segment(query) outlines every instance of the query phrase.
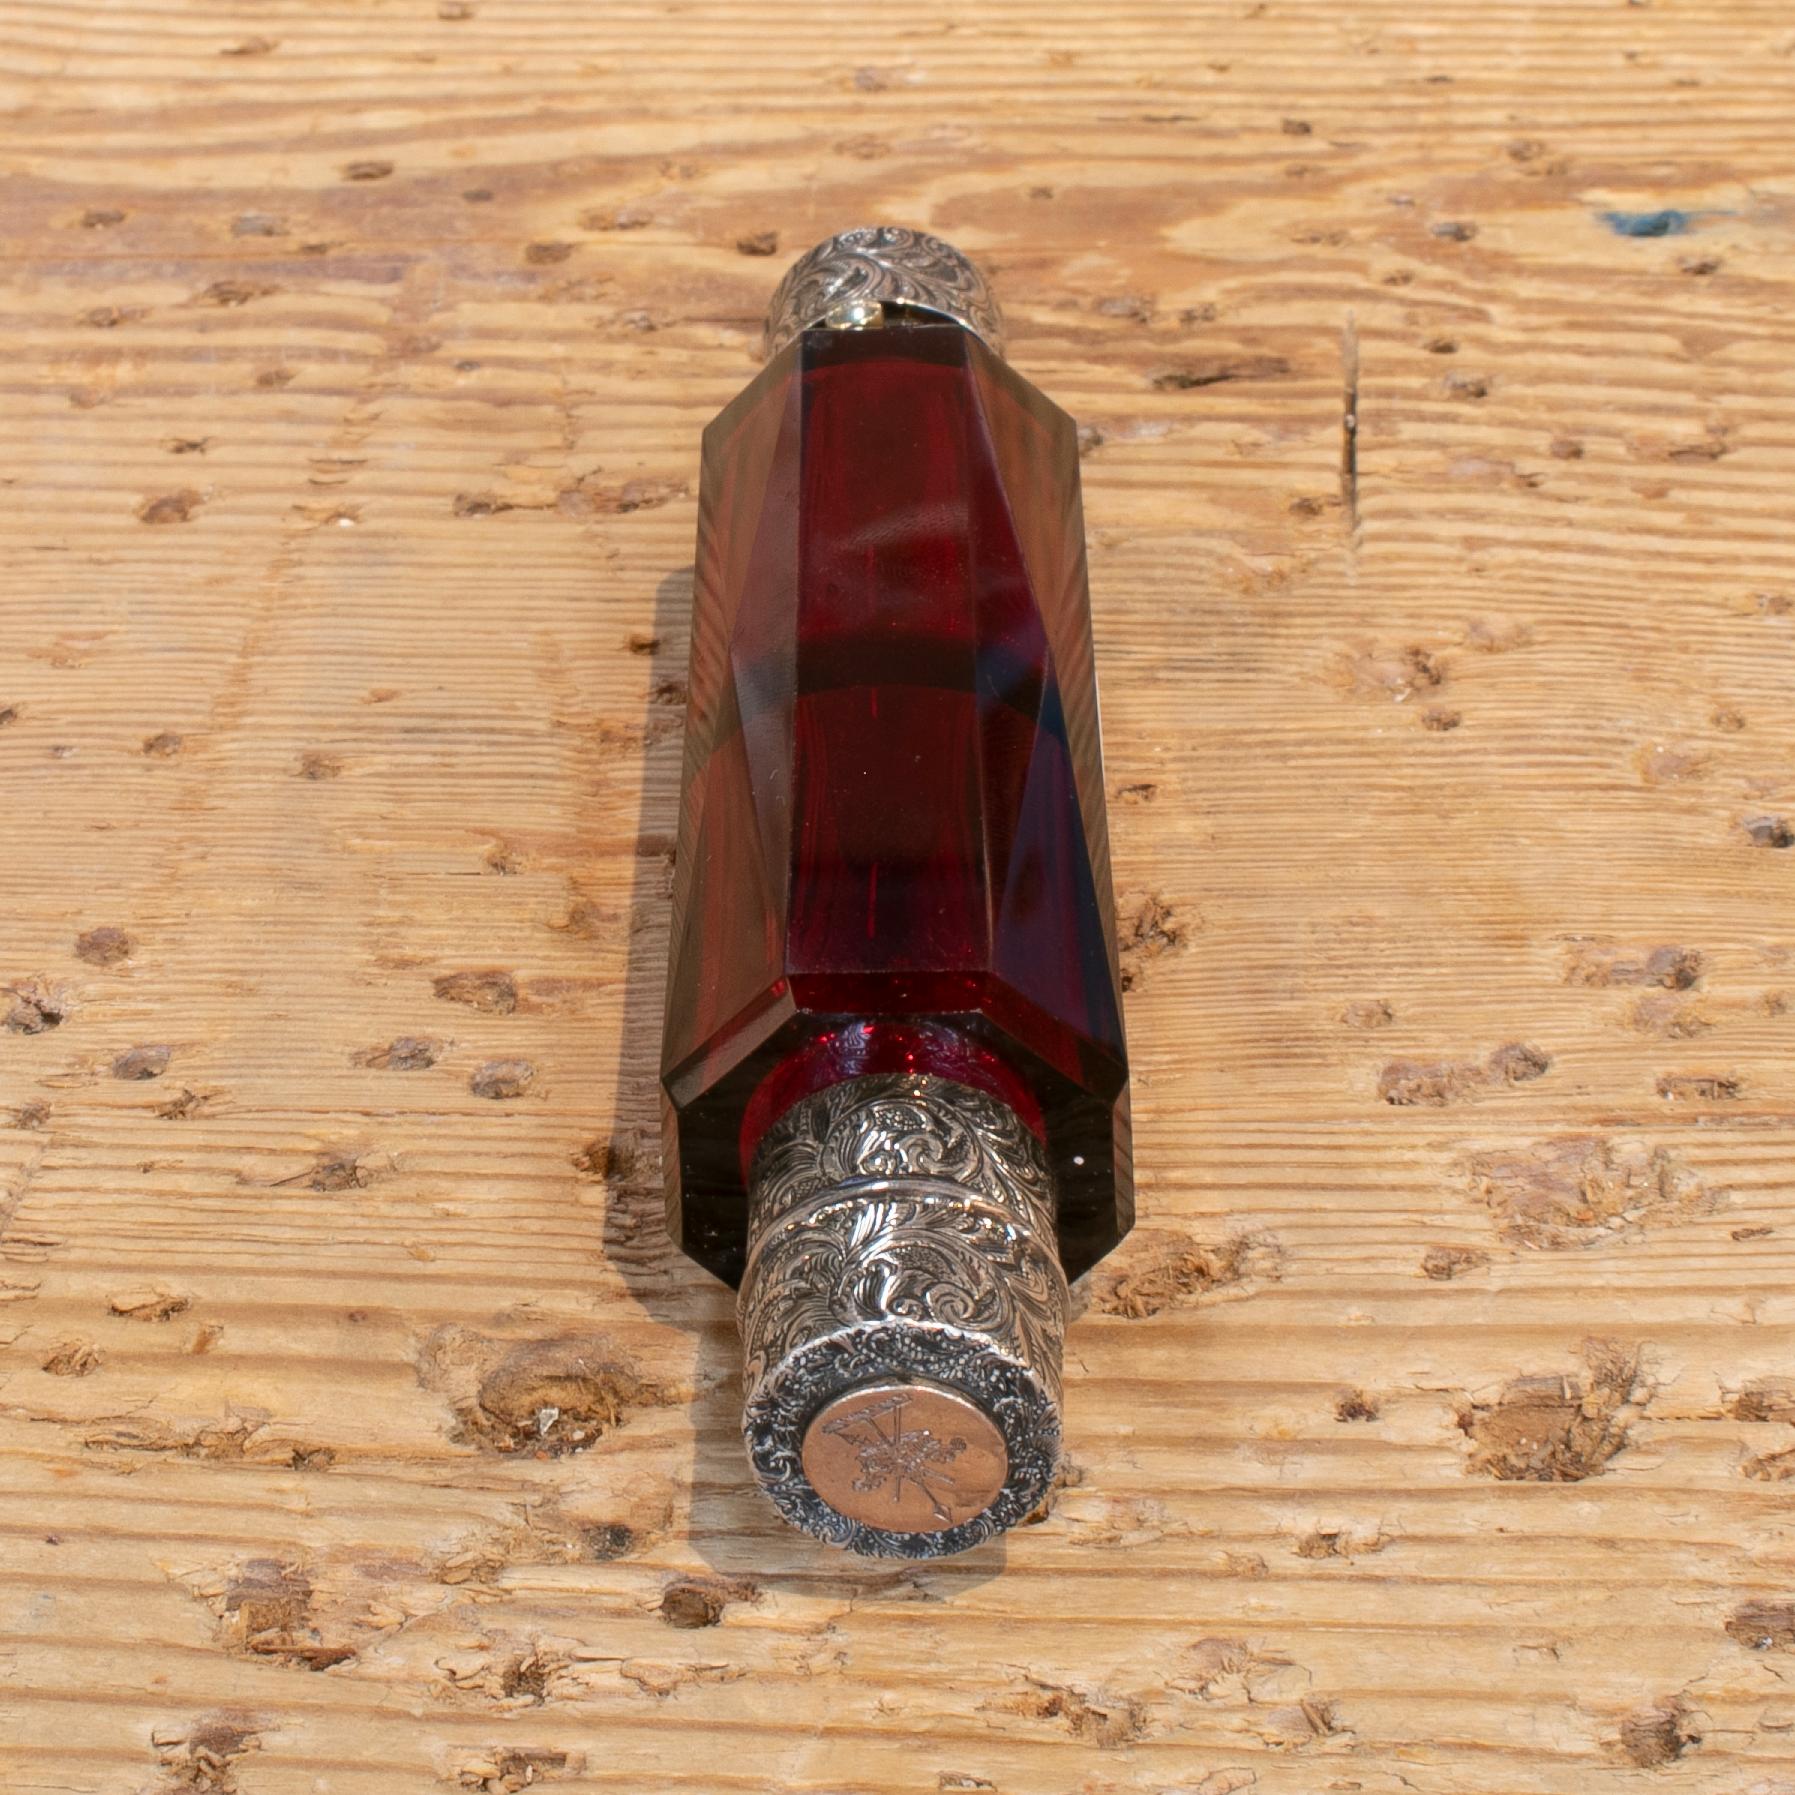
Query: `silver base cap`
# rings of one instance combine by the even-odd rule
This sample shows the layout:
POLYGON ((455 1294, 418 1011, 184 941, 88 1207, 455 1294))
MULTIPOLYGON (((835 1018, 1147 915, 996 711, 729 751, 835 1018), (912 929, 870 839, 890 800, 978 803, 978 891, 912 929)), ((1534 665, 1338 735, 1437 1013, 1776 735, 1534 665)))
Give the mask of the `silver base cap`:
POLYGON ((744 1430, 752 1466, 763 1488, 790 1523, 819 1538, 865 1555, 922 1559, 962 1551, 1016 1524, 1042 1501, 1059 1461, 1060 1374, 1069 1295, 1055 1245, 1051 1185, 1040 1143, 1009 1107, 985 1093, 936 1076, 880 1075, 831 1086, 787 1110, 760 1144, 752 1176, 749 1257, 738 1308, 746 1353, 744 1430))

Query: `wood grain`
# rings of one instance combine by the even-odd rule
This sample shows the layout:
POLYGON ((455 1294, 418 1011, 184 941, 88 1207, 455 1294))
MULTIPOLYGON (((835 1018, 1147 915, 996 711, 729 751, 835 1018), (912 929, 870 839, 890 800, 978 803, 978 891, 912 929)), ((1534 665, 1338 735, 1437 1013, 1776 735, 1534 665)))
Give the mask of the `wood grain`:
POLYGON ((1795 1254, 1795 594, 1788 498, 1795 478, 1795 20, 1769 0, 1527 4, 824 4, 8 0, 0 9, 3 307, 0 970, 0 1339, 0 1785, 16 1795, 501 1789, 1170 1795, 1795 1790, 1795 1254), (751 375, 757 318, 785 261, 832 228, 881 217, 935 228, 987 262, 1011 318, 1013 361, 1081 419, 1137 1101, 1142 1227, 1091 1282, 1070 1344, 1070 1471, 1046 1518, 977 1557, 919 1570, 850 1563, 785 1532, 747 1486, 729 1299, 661 1236, 653 1091, 700 427, 751 375))

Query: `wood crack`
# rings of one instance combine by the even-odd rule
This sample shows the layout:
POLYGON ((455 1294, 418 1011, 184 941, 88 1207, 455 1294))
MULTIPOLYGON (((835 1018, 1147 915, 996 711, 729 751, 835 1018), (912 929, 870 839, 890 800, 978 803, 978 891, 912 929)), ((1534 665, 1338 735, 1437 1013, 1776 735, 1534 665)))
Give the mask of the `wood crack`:
POLYGON ((1341 348, 1343 383, 1343 406, 1340 478, 1342 502, 1351 546, 1356 550, 1360 540, 1360 520, 1358 498, 1358 443, 1360 396, 1359 387, 1359 347, 1355 316, 1349 309, 1342 329, 1341 348))

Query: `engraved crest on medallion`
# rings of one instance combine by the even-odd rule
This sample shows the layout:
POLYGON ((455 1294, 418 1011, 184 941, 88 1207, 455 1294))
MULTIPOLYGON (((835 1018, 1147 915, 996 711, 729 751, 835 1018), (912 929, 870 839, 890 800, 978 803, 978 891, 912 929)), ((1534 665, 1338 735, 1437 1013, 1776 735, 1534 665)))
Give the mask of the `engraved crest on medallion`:
POLYGON ((874 1493, 895 1482, 891 1497, 895 1506, 902 1501, 907 1484, 915 1487, 926 1499, 934 1515, 945 1524, 959 1518, 954 1509, 966 1506, 963 1496, 956 1504, 955 1479, 948 1468, 966 1451, 967 1441, 959 1434, 942 1440, 928 1427, 906 1428, 903 1415, 911 1400, 907 1392, 900 1391, 866 1403, 826 1423, 825 1432, 842 1438, 857 1448, 860 1471, 853 1488, 874 1493))

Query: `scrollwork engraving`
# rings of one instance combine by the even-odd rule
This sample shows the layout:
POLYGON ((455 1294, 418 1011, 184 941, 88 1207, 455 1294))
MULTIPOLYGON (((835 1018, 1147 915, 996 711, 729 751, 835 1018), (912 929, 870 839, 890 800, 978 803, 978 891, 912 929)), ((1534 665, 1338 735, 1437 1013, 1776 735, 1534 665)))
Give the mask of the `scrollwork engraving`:
POLYGON ((769 1133, 753 1166, 749 1261, 739 1300, 748 1393, 745 1426, 755 1469, 777 1504, 801 1527, 859 1551, 913 1557, 954 1550, 1011 1524, 1040 1497, 1057 1456, 1060 1365, 1068 1299, 1052 1226, 1052 1189, 1040 1144, 1009 1108, 982 1092, 938 1078, 882 1075, 833 1087, 795 1106, 769 1133), (804 1428, 825 1401, 878 1378, 917 1378, 958 1390, 986 1410, 1003 1433, 1011 1467, 1003 1492, 985 1513, 942 1533, 892 1534, 848 1519, 821 1502, 804 1477, 800 1456, 804 1428))
POLYGON ((812 248, 789 269, 771 302, 766 329, 766 353, 775 355, 791 338, 842 306, 889 304, 940 314, 974 332, 996 353, 1002 352, 1002 322, 997 304, 982 274, 972 262, 952 246, 927 233, 896 226, 870 226, 843 231, 812 248))

